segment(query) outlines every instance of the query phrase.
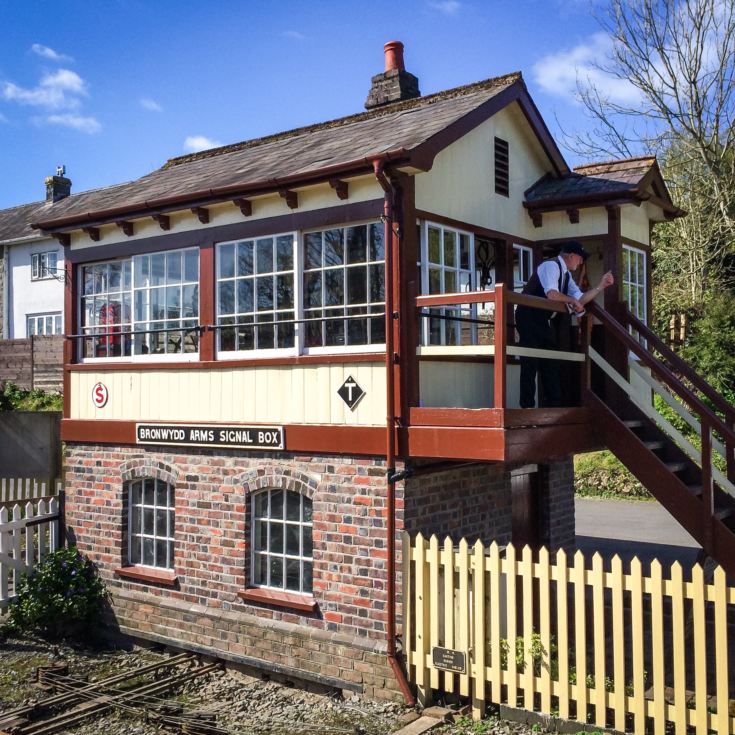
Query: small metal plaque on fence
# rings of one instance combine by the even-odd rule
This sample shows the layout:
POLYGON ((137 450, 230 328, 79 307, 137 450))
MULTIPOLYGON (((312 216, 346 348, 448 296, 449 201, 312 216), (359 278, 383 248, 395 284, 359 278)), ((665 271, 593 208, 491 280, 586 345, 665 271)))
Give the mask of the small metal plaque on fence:
POLYGON ((432 662, 434 667, 441 670, 463 674, 466 673, 466 653, 458 650, 439 647, 432 647, 432 662))

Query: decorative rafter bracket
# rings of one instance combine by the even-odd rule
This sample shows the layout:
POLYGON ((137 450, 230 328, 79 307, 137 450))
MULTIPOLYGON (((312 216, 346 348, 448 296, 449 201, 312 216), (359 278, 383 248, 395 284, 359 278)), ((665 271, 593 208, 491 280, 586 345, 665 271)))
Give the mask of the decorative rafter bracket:
POLYGON ((134 235, 134 223, 131 221, 119 221, 115 223, 121 230, 125 235, 129 237, 134 235))
POLYGON ((92 241, 97 242, 100 240, 100 229, 97 227, 88 226, 90 227, 82 227, 83 231, 87 234, 92 241))
POLYGON ((579 208, 567 208, 566 212, 568 216, 570 224, 579 224, 579 208))
POLYGON ((279 190, 279 194, 286 202, 287 206, 291 209, 297 209, 299 205, 298 202, 298 195, 296 191, 290 190, 284 189, 286 190, 279 190))
POLYGON ((542 213, 538 211, 529 211, 529 215, 535 228, 540 228, 542 225, 542 213))
POLYGON ((203 207, 192 207, 191 210, 192 212, 198 219, 202 224, 208 224, 210 220, 210 216, 208 208, 203 207))
POLYGON ((349 195, 348 190, 348 184, 346 181, 339 179, 330 179, 329 182, 330 187, 334 189, 337 195, 340 200, 347 200, 349 195))
POLYGON ((61 245, 65 247, 69 247, 71 243, 71 234, 69 233, 53 232, 49 234, 56 239, 61 245))
POLYGON ((238 198, 233 200, 233 204, 238 207, 243 215, 244 216, 248 217, 252 215, 252 204, 250 200, 243 198, 238 198))
POLYGON ((152 217, 159 225, 162 230, 166 231, 170 230, 170 216, 163 214, 153 214, 152 217))

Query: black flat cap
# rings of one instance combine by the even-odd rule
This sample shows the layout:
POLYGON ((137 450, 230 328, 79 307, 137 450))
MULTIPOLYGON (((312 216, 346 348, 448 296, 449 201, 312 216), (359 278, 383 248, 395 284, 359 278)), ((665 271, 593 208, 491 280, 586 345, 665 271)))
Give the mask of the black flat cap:
POLYGON ((575 254, 580 256, 585 260, 589 257, 590 253, 584 249, 584 247, 577 241, 569 241, 562 244, 560 249, 560 253, 565 254, 575 254))

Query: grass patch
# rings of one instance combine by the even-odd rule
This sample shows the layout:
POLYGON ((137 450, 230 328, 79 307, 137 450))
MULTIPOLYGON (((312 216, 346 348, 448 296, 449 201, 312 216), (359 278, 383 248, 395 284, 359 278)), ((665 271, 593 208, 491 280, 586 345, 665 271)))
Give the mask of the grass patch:
POLYGON ((58 393, 49 393, 39 389, 25 390, 20 388, 10 381, 6 381, 4 384, 0 384, 0 411, 56 411, 61 412, 63 408, 63 396, 58 393))
POLYGON ((574 460, 575 477, 574 482, 576 496, 633 500, 652 500, 653 496, 623 465, 609 450, 577 455, 574 460))

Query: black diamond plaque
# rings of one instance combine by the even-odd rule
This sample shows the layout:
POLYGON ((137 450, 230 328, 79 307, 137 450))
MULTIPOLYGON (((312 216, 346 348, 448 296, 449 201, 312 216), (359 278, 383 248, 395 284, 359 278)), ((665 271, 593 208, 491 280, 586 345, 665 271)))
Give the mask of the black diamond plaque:
POLYGON ((352 411, 355 407, 365 394, 365 392, 351 376, 348 377, 337 392, 342 399, 352 411))

